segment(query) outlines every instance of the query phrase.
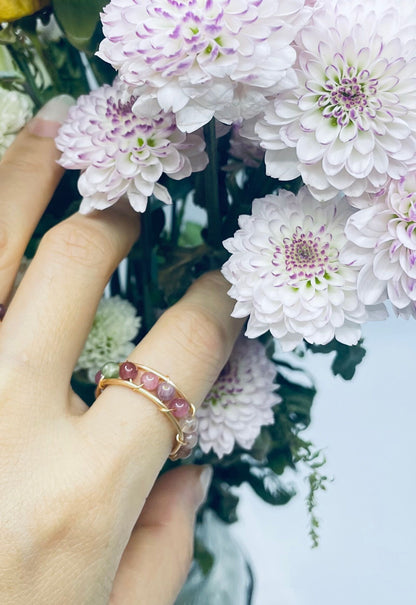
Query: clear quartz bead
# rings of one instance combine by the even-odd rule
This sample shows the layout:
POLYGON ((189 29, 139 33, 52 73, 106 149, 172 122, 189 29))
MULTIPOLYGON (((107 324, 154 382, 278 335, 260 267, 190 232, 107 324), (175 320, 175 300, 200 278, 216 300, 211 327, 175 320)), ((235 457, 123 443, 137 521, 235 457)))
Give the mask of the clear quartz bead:
POLYGON ((188 432, 184 434, 184 439, 183 439, 186 445, 186 447, 191 448, 195 447, 198 441, 198 435, 196 431, 194 432, 188 432))
POLYGON ((178 452, 178 458, 182 459, 186 459, 187 458, 191 455, 193 449, 187 446, 182 446, 178 452))
POLYGON ((191 418, 186 419, 182 426, 182 429, 183 433, 189 433, 196 432, 198 427, 198 422, 196 418, 193 417, 191 418))

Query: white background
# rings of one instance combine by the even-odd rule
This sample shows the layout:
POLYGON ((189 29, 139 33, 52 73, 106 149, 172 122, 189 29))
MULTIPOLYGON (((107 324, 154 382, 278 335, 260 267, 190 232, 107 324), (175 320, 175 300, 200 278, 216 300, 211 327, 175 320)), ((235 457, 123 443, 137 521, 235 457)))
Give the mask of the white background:
POLYGON ((415 573, 416 529, 415 516, 416 494, 415 470, 416 456, 415 449, 416 403, 415 390, 416 370, 414 338, 415 330, 414 320, 405 321, 392 318, 386 322, 365 324, 364 332, 367 354, 352 381, 346 382, 332 376, 330 369, 331 357, 327 355, 308 355, 307 366, 315 376, 318 392, 315 402, 311 427, 303 434, 324 450, 328 461, 324 471, 334 479, 319 496, 318 513, 321 523, 319 548, 311 550, 308 534, 308 522, 304 497, 306 485, 297 477, 299 493, 287 506, 273 507, 264 503, 248 487, 243 488, 239 511, 240 521, 231 529, 251 561, 256 577, 254 605, 412 605, 416 602, 415 573))

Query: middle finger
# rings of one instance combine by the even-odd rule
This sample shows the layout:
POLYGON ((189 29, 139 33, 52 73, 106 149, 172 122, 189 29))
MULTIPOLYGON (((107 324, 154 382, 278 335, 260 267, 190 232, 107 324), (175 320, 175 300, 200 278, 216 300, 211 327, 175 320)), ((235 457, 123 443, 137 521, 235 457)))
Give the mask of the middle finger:
POLYGON ((138 237, 139 229, 139 216, 126 204, 119 204, 115 207, 87 216, 76 214, 53 228, 45 235, 15 295, 2 324, 0 343, 0 357, 5 364, 25 365, 25 372, 37 375, 39 380, 43 379, 51 386, 61 387, 69 384, 72 372, 86 339, 104 289, 112 273, 138 237))

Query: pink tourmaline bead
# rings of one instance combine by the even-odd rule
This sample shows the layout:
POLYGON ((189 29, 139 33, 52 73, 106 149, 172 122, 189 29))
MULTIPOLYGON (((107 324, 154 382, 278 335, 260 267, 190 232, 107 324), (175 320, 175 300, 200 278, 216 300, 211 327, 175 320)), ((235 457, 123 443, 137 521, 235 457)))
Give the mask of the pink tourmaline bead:
POLYGON ((169 408, 172 412, 173 415, 177 418, 184 418, 188 415, 190 410, 190 406, 188 402, 184 399, 180 398, 176 398, 169 402, 169 408))
POLYGON ((198 422, 196 418, 192 417, 185 420, 182 426, 182 431, 185 433, 192 433, 197 431, 198 426, 198 422))
POLYGON ((151 372, 144 372, 141 377, 141 382, 146 390, 152 391, 155 390, 159 383, 159 377, 151 372))
POLYGON ((160 400, 164 402, 171 400, 175 393, 175 388, 170 383, 164 382, 160 383, 157 389, 157 394, 160 400))
POLYGON ((120 378, 124 380, 133 380, 137 377, 138 373, 137 367, 136 367, 134 363, 128 361, 126 362, 125 362, 120 365, 119 374, 120 378))
POLYGON ((98 385, 103 375, 102 374, 100 369, 95 375, 95 383, 98 385))
POLYGON ((195 432, 184 433, 183 439, 185 443, 188 448, 192 448, 197 444, 198 440, 198 434, 195 432))

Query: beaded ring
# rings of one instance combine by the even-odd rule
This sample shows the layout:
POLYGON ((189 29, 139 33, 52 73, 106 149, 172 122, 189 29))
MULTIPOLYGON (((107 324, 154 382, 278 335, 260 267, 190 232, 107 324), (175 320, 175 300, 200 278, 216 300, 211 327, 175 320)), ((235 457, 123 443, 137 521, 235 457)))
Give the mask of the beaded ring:
POLYGON ((107 386, 113 385, 124 386, 143 395, 157 406, 160 411, 166 415, 176 430, 175 442, 169 457, 172 461, 189 457, 198 440, 198 423, 195 417, 195 407, 168 377, 146 366, 128 361, 122 363, 110 362, 106 363, 96 375, 95 379, 97 386, 95 394, 97 398, 107 386))

